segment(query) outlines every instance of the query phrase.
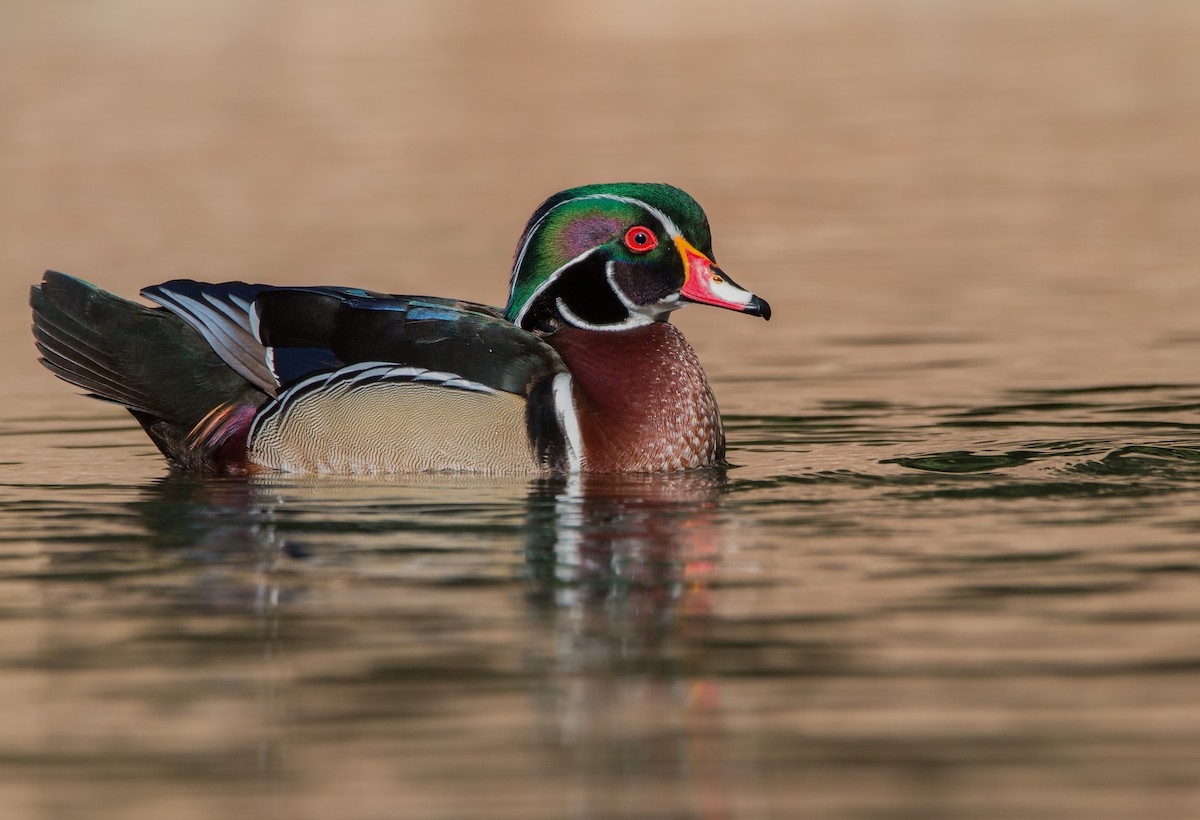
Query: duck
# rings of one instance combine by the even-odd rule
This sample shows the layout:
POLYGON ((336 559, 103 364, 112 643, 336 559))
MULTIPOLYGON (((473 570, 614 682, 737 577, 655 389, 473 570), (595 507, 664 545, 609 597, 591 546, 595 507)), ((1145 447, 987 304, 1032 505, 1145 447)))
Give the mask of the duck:
POLYGON ((735 283, 714 261, 709 221, 698 203, 680 188, 654 182, 583 185, 556 193, 534 210, 517 243, 505 308, 440 297, 393 295, 352 287, 272 285, 175 279, 139 291, 153 306, 130 301, 68 274, 49 270, 31 290, 33 333, 42 364, 56 376, 98 398, 127 408, 174 470, 234 475, 270 472, 369 476, 435 472, 494 474, 659 473, 718 467, 725 463, 725 435, 716 399, 696 353, 669 319, 675 310, 697 303, 770 319, 769 303, 735 283))

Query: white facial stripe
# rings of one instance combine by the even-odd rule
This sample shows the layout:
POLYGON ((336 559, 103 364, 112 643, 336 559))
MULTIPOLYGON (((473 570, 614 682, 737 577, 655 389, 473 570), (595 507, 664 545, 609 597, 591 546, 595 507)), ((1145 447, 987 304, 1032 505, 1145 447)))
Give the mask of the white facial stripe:
MULTIPOLYGON (((672 240, 682 235, 675 223, 660 210, 638 199, 605 193, 596 193, 565 200, 549 209, 530 229, 514 263, 512 281, 510 285, 509 301, 511 301, 516 282, 516 274, 520 271, 529 246, 542 225, 555 210, 570 203, 593 199, 604 199, 631 204, 644 209, 660 221, 672 240)), ((552 277, 574 262, 583 257, 580 256, 556 270, 552 277)), ((526 307, 533 302, 533 295, 526 301, 526 307)), ((535 290, 535 296, 543 290, 544 285, 535 290)), ((524 315, 525 309, 523 308, 520 316, 524 315)), ((520 325, 520 318, 515 322, 520 325)))
POLYGON ((540 294, 556 281, 565 270, 582 261, 598 249, 594 247, 577 256, 561 266, 549 275, 545 281, 539 285, 525 302, 521 310, 513 320, 516 325, 520 326, 528 309, 534 304, 540 294))
POLYGON ((680 231, 673 221, 660 210, 643 201, 633 198, 609 194, 596 194, 593 198, 604 198, 627 203, 643 208, 657 218, 668 233, 672 240, 682 236, 680 231))
POLYGON ((628 312, 627 318, 621 322, 610 324, 597 324, 589 322, 572 311, 561 298, 556 299, 556 306, 563 319, 573 326, 583 329, 599 331, 621 331, 647 325, 659 320, 662 316, 686 305, 678 293, 672 293, 654 303, 642 306, 631 300, 615 280, 615 264, 610 260, 606 265, 606 277, 611 290, 628 312))
POLYGON ((637 304, 629 298, 615 280, 615 264, 610 260, 606 265, 606 277, 613 292, 630 314, 642 314, 653 320, 657 320, 663 315, 682 306, 677 293, 673 293, 653 303, 646 305, 637 304))
POLYGON ((556 306, 562 318, 570 324, 581 329, 610 332, 626 330, 651 324, 655 319, 640 312, 631 313, 622 322, 611 324, 593 324, 580 317, 568 308, 560 297, 556 301, 556 306))
POLYGON ((606 278, 609 283, 611 289, 623 306, 631 313, 641 313, 643 308, 629 298, 615 281, 615 267, 613 262, 609 261, 606 265, 606 278))

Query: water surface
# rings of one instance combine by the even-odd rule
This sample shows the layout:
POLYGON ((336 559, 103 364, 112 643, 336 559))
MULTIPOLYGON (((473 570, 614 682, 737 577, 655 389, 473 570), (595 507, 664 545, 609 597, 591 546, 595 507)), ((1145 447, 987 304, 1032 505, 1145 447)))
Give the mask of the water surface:
POLYGON ((113 0, 80 8, 12 1, 0 13, 0 247, 4 409, 0 414, 0 809, 5 818, 420 817, 427 818, 1200 817, 1200 231, 1199 19, 1190 3, 750 3, 733 10, 614 2, 603 14, 546 4, 368 4, 351 13, 320 2, 173 4, 113 0), (574 183, 631 178, 674 180, 708 208, 721 266, 776 307, 772 323, 695 307, 677 317, 709 372, 728 422, 730 468, 691 475, 522 481, 431 476, 393 480, 201 479, 172 475, 126 413, 75 396, 35 364, 24 294, 44 266, 68 270, 124 294, 175 276, 349 285, 499 302, 519 227, 543 196, 574 183))
POLYGON ((843 811, 992 814, 1058 805, 1120 814, 1142 805, 1190 805, 1194 785, 1199 561, 1195 547, 1200 480, 1195 386, 1130 386, 1005 396, 983 406, 922 408, 853 402, 802 416, 731 416, 731 451, 741 466, 718 473, 652 477, 508 481, 431 477, 382 482, 274 478, 218 480, 162 475, 139 432, 97 414, 9 422, 1 433, 30 451, 55 450, 127 471, 128 481, 25 482, 13 469, 0 491, 4 528, 2 651, 5 697, 4 767, 49 817, 82 809, 53 782, 85 782, 86 804, 123 812, 123 800, 185 802, 183 813, 329 811, 384 796, 429 816, 654 816, 786 816, 798 794, 843 811), (819 448, 828 466, 812 466, 802 454, 819 448))

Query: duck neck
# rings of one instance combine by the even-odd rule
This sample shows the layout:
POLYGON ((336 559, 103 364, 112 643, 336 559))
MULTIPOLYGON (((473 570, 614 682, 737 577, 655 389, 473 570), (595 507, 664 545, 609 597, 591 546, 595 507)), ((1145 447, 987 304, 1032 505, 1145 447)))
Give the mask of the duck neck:
POLYGON ((695 352, 676 328, 666 322, 657 322, 632 330, 611 332, 564 328, 546 339, 559 352, 572 375, 574 399, 579 420, 585 469, 591 472, 657 472, 711 466, 720 463, 724 455, 724 435, 717 404, 695 352))

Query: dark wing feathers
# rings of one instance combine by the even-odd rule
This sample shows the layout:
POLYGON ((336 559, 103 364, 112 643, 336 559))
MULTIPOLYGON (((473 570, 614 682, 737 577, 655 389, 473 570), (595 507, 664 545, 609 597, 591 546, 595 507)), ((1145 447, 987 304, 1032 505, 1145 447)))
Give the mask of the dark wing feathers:
POLYGON ((137 414, 168 420, 186 431, 206 416, 216 405, 224 402, 257 404, 266 399, 221 360, 207 344, 171 313, 131 302, 66 274, 48 271, 40 285, 31 288, 35 340, 45 366, 59 377, 90 392, 94 396, 126 406, 137 414))
POLYGON ((264 286, 235 282, 212 284, 183 280, 176 280, 142 289, 141 295, 176 314, 199 332, 215 351, 234 371, 269 395, 275 395, 279 384, 269 364, 267 351, 256 335, 252 323, 250 310, 256 295, 268 289, 264 286))
POLYGON ((516 395, 528 396, 533 386, 566 369, 558 355, 547 343, 507 321, 500 310, 475 303, 429 297, 390 296, 354 288, 320 287, 287 288, 237 282, 215 283, 175 280, 145 288, 141 294, 166 310, 141 307, 64 274, 48 274, 42 286, 33 291, 38 343, 48 367, 66 379, 134 409, 162 415, 149 396, 155 385, 130 380, 122 369, 135 353, 122 347, 161 345, 166 337, 179 334, 177 317, 197 332, 216 355, 195 357, 197 367, 211 368, 222 363, 263 393, 273 397, 305 377, 364 362, 390 363, 447 373, 516 395), (136 332, 142 341, 122 341, 136 332), (91 322, 79 322, 81 316, 95 317, 91 322))
POLYGON ((311 375, 337 369, 342 365, 341 360, 331 351, 323 347, 268 347, 269 363, 281 386, 280 390, 297 382, 311 375))
MULTIPOLYGON (((177 280, 144 289, 143 295, 161 308, 136 304, 66 274, 47 272, 42 283, 31 290, 35 341, 48 370, 100 398, 127 406, 170 460, 185 467, 209 470, 228 457, 228 442, 243 442, 254 415, 268 400, 309 379, 359 372, 360 379, 375 378, 375 362, 386 366, 378 372, 395 379, 412 368, 414 381, 439 380, 447 388, 500 390, 528 399, 528 422, 557 430, 550 378, 566 369, 558 354, 542 340, 505 320, 497 309, 465 302, 421 297, 387 296, 357 289, 327 288, 278 288, 234 282, 214 284, 177 280)), ((562 442, 537 439, 537 451, 558 464, 562 442)))
POLYGON ((498 309, 474 303, 430 297, 392 296, 355 288, 323 287, 278 287, 232 282, 215 284, 176 280, 142 290, 144 296, 173 312, 201 333, 220 357, 238 373, 270 396, 310 375, 361 362, 378 361, 448 372, 516 395, 527 395, 533 384, 566 369, 555 351, 539 338, 511 324, 498 309))
POLYGON ((428 297, 385 296, 352 289, 320 288, 281 288, 261 291, 255 300, 260 338, 273 348, 277 374, 292 348, 304 351, 328 350, 342 366, 375 360, 451 373, 515 395, 527 395, 533 384, 566 369, 556 352, 542 340, 505 320, 501 312, 491 307, 461 301, 428 297))

